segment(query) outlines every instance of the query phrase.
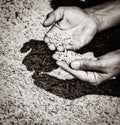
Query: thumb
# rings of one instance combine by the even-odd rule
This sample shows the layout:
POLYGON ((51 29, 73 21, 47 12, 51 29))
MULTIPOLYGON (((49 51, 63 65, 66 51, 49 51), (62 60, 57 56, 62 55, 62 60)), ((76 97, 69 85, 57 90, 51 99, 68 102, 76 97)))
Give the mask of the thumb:
POLYGON ((59 7, 59 8, 52 12, 48 14, 43 24, 43 26, 47 27, 50 26, 55 23, 59 21, 63 18, 64 12, 64 8, 63 7, 59 7))
POLYGON ((90 60, 84 59, 86 60, 77 60, 72 62, 71 64, 71 68, 78 70, 83 70, 92 71, 96 71, 103 72, 103 66, 102 68, 101 64, 99 60, 90 60))

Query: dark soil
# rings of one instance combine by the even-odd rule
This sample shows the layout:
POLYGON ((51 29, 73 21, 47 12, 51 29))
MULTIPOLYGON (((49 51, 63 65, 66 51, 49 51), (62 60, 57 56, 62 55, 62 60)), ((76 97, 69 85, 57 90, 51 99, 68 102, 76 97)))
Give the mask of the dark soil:
POLYGON ((101 4, 107 1, 111 1, 109 0, 86 0, 86 2, 83 2, 79 0, 51 0, 51 7, 54 9, 56 9, 60 6, 76 6, 81 8, 85 8, 94 6, 100 4, 101 4))

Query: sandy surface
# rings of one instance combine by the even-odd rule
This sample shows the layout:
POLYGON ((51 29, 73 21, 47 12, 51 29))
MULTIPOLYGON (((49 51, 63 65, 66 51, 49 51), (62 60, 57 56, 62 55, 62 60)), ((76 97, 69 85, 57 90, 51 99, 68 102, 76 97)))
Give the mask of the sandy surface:
POLYGON ((28 53, 21 53, 20 50, 22 48, 23 44, 27 42, 31 39, 42 40, 44 35, 47 30, 41 25, 44 19, 46 14, 51 11, 48 0, 2 0, 0 3, 0 63, 0 124, 7 125, 34 125, 32 124, 39 125, 120 125, 120 98, 116 97, 109 96, 95 95, 88 95, 72 100, 62 98, 46 91, 45 90, 34 85, 34 80, 32 77, 33 72, 28 71, 22 63, 22 61, 27 54, 28 53))

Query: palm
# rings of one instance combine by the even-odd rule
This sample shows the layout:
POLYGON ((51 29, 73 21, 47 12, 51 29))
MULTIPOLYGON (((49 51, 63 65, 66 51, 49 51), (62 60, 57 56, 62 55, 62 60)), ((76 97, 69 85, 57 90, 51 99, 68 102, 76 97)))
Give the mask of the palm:
POLYGON ((85 81, 92 83, 93 85, 97 85, 105 81, 113 78, 120 74, 120 50, 116 50, 116 51, 111 52, 98 58, 96 59, 98 60, 76 60, 71 63, 71 67, 69 67, 69 65, 67 63, 58 61, 57 64, 65 70, 73 75, 79 79, 85 81), (113 58, 110 57, 115 57, 113 58))
POLYGON ((81 22, 81 25, 83 21, 84 22, 85 17, 86 19, 86 14, 85 16, 83 10, 82 12, 80 8, 72 7, 68 7, 68 8, 64 10, 63 19, 59 21, 60 27, 65 30, 70 29, 74 27, 79 25, 81 22))
POLYGON ((94 36, 97 31, 97 27, 95 21, 84 11, 79 8, 75 7, 63 7, 65 8, 61 8, 58 10, 62 13, 59 14, 62 15, 59 20, 58 19, 55 23, 55 26, 52 27, 47 34, 48 37, 50 33, 51 34, 57 32, 57 30, 61 29, 62 32, 66 31, 70 36, 74 39, 72 44, 70 47, 69 45, 65 48, 68 49, 75 50, 79 49, 85 45, 89 43, 94 36), (56 25, 57 27, 57 28, 55 27, 56 25))

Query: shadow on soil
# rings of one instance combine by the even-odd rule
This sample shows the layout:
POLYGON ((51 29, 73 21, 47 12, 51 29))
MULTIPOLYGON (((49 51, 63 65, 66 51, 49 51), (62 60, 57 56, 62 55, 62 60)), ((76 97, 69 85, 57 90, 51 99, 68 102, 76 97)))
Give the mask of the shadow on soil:
MULTIPOLYGON (((120 97, 120 77, 119 77, 115 80, 111 80, 106 82, 102 84, 97 86, 93 86, 88 83, 84 82, 81 81, 76 79, 72 80, 68 80, 64 81, 65 80, 60 80, 56 78, 46 75, 41 75, 40 72, 43 71, 50 71, 57 67, 56 63, 55 62, 51 57, 54 52, 50 51, 44 41, 40 41, 31 39, 30 41, 25 43, 21 49, 22 54, 23 53, 28 51, 31 50, 24 59, 23 62, 23 63, 27 68, 28 71, 34 71, 34 73, 32 77, 34 80, 34 84, 39 87, 46 90, 47 91, 63 98, 70 99, 75 99, 89 94, 106 95, 118 97, 120 97)), ((115 28, 113 28, 111 29, 98 34, 95 37, 90 44, 81 49, 79 52, 82 53, 89 51, 93 51, 95 54, 95 56, 99 56, 104 54, 110 51, 112 51, 120 48, 120 44, 119 42, 120 38, 119 27, 115 28)))
POLYGON ((51 6, 54 10, 58 8, 60 6, 76 6, 81 8, 85 8, 94 6, 105 2, 109 0, 84 0, 87 2, 84 2, 81 0, 82 1, 78 0, 51 0, 51 6))

